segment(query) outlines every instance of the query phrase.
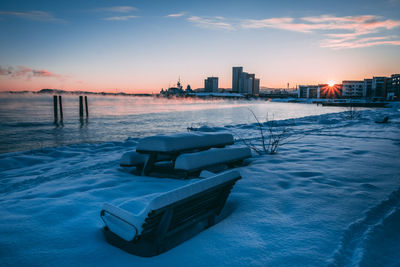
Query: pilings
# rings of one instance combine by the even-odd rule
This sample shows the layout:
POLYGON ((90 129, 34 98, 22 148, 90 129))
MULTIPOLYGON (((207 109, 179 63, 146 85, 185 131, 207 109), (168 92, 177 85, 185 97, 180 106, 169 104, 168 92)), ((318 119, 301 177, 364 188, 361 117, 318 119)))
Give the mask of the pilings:
POLYGON ((85 97, 85 101, 86 117, 84 120, 83 116, 84 118, 84 111, 83 96, 79 96, 79 118, 81 127, 82 127, 86 124, 88 124, 88 118, 89 114, 88 109, 88 100, 86 95, 85 97))
MULTIPOLYGON (((63 126, 63 113, 62 96, 60 95, 54 95, 53 98, 53 106, 54 120, 54 124, 58 125, 59 120, 63 126), (58 117, 58 112, 59 110, 60 118, 58 118, 58 117)), ((81 120, 81 122, 84 116, 84 108, 86 111, 86 120, 87 120, 89 116, 88 105, 88 99, 86 95, 85 98, 85 102, 83 105, 83 96, 79 96, 79 116, 81 120)))
MULTIPOLYGON (((83 97, 84 96, 79 96, 79 116, 81 119, 84 115, 83 97)), ((88 106, 88 99, 86 95, 84 99, 85 101, 85 105, 86 115, 87 119, 89 117, 88 106)))
POLYGON ((60 116, 60 120, 63 121, 63 112, 62 101, 62 97, 63 96, 59 95, 59 106, 60 116))
POLYGON ((85 98, 85 103, 86 113, 86 117, 90 116, 89 115, 88 108, 88 100, 86 95, 85 98))
POLYGON ((79 117, 82 118, 83 116, 83 96, 79 96, 79 117))
POLYGON ((58 121, 58 113, 57 100, 57 96, 55 95, 53 96, 53 100, 54 116, 54 123, 57 123, 58 121))

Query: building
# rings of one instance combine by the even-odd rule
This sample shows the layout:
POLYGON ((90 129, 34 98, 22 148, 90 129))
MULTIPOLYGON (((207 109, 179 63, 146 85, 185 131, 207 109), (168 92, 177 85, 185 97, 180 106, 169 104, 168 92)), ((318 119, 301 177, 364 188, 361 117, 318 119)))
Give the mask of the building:
POLYGON ((371 96, 374 98, 385 98, 386 96, 386 89, 387 77, 373 77, 372 81, 371 90, 371 96))
POLYGON ((318 85, 299 85, 298 94, 298 98, 319 98, 320 88, 320 86, 318 85))
POLYGON ((340 84, 336 84, 332 86, 330 86, 327 84, 321 84, 317 85, 299 85, 298 90, 298 98, 340 98, 342 94, 342 85, 340 84))
POLYGON ((328 84, 319 84, 319 89, 318 98, 325 99, 329 99, 340 98, 342 97, 342 93, 343 87, 342 89, 342 84, 335 84, 331 86, 328 84))
POLYGON ((243 72, 243 67, 233 67, 232 78, 232 92, 244 94, 249 95, 254 95, 259 94, 260 86, 260 79, 256 79, 254 74, 243 72))
POLYGON ((208 77, 208 78, 204 80, 204 91, 207 92, 218 92, 218 77, 208 77))
POLYGON ((396 100, 400 100, 400 74, 392 74, 392 75, 390 78, 390 88, 387 88, 387 98, 389 99, 396 100))
POLYGON ((249 74, 246 72, 242 72, 240 76, 239 91, 239 93, 244 94, 252 94, 253 88, 253 80, 254 74, 249 74))
POLYGON ((260 79, 256 78, 255 77, 254 82, 253 90, 252 94, 255 95, 259 95, 260 89, 260 79))
POLYGON ((342 96, 348 98, 359 98, 363 97, 364 93, 364 81, 346 80, 347 81, 342 81, 342 96))
POLYGON ((364 79, 363 92, 363 96, 367 98, 373 98, 393 100, 400 100, 400 74, 392 74, 391 77, 374 77, 371 79, 364 79))
MULTIPOLYGON (((164 90, 163 88, 160 92, 161 95, 168 96, 173 95, 177 96, 181 96, 185 94, 185 92, 179 78, 177 83, 176 86, 170 87, 168 89, 164 90)), ((190 88, 189 84, 188 87, 190 88)))
POLYGON ((233 67, 232 78, 232 92, 236 92, 237 93, 239 92, 240 80, 241 75, 243 71, 243 67, 233 67))
POLYGON ((372 79, 364 79, 363 90, 363 97, 368 98, 370 98, 372 95, 372 79))

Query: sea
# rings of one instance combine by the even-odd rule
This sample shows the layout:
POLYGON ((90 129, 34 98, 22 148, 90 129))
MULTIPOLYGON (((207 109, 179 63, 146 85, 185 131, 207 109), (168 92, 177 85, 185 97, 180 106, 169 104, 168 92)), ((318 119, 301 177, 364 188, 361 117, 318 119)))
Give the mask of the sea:
POLYGON ((79 117, 79 95, 62 95, 63 120, 54 121, 53 100, 53 95, 45 94, 21 93, 22 94, 0 93, 0 153, 31 150, 84 143, 93 143, 115 141, 123 141, 129 138, 138 138, 158 134, 166 134, 186 131, 190 128, 196 128, 204 126, 213 127, 223 127, 231 125, 256 123, 253 113, 260 121, 288 119, 344 111, 342 107, 325 107, 309 104, 265 101, 267 100, 234 100, 218 99, 174 98, 170 99, 147 96, 126 96, 88 95, 88 110, 89 116, 79 117))

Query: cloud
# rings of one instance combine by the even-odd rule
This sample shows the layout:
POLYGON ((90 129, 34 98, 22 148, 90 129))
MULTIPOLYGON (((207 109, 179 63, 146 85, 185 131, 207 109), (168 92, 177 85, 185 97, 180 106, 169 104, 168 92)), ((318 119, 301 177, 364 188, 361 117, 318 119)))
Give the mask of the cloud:
POLYGON ((98 12, 118 13, 125 13, 126 15, 116 16, 112 16, 104 18, 104 20, 109 21, 127 21, 136 18, 138 18, 138 16, 126 14, 137 10, 137 8, 132 6, 113 6, 111 7, 106 7, 94 9, 93 11, 98 12))
POLYGON ((272 28, 282 29, 286 30, 302 32, 311 32, 315 27, 316 26, 309 25, 302 23, 294 23, 294 19, 292 18, 285 17, 281 18, 275 18, 256 20, 251 19, 245 20, 242 22, 241 26, 246 29, 272 28))
POLYGON ((128 16, 115 16, 104 18, 104 20, 111 21, 126 21, 131 19, 138 18, 138 16, 130 15, 126 15, 128 16))
POLYGON ((65 20, 57 18, 50 13, 48 12, 36 10, 31 10, 33 11, 25 11, 21 12, 15 11, 0 11, 0 16, 11 16, 30 20, 48 22, 65 22, 65 20))
POLYGON ((400 45, 400 40, 391 40, 391 37, 365 37, 367 38, 353 39, 344 40, 338 39, 328 39, 324 41, 321 43, 321 47, 333 48, 335 49, 354 48, 358 48, 375 46, 380 45, 400 45))
POLYGON ((113 7, 108 7, 98 8, 93 11, 102 12, 108 12, 123 13, 127 13, 138 10, 136 8, 132 6, 111 6, 113 7))
POLYGON ((242 28, 273 28, 304 32, 310 32, 318 30, 345 30, 357 32, 370 32, 380 28, 391 29, 400 26, 400 21, 387 20, 383 20, 379 17, 370 15, 366 16, 358 16, 336 17, 324 15, 325 16, 311 17, 304 17, 297 20, 293 18, 276 18, 257 20, 244 20, 242 24, 242 28))
POLYGON ((29 79, 33 77, 48 77, 61 78, 65 78, 65 76, 58 74, 56 74, 44 69, 40 70, 34 69, 27 67, 23 66, 11 67, 13 66, 4 67, 0 66, 0 75, 2 76, 6 76, 14 78, 25 78, 29 79))
POLYGON ((192 23, 193 23, 197 26, 203 28, 217 29, 234 30, 234 28, 232 24, 228 22, 223 18, 222 17, 206 18, 196 16, 192 16, 187 19, 187 20, 192 23))
POLYGON ((400 26, 400 20, 395 20, 385 19, 381 17, 372 15, 350 16, 339 17, 328 15, 321 15, 323 16, 305 17, 296 19, 288 17, 263 19, 257 20, 251 19, 243 20, 241 24, 241 28, 249 29, 272 28, 305 33, 321 32, 327 38, 322 41, 321 46, 338 49, 345 48, 352 48, 367 47, 379 45, 399 45, 400 39, 391 39, 384 35, 384 31, 388 31, 400 26), (378 35, 376 36, 365 36, 367 35, 378 35))
POLYGON ((181 17, 185 15, 185 13, 181 12, 183 13, 175 13, 167 15, 166 17, 170 18, 181 17))

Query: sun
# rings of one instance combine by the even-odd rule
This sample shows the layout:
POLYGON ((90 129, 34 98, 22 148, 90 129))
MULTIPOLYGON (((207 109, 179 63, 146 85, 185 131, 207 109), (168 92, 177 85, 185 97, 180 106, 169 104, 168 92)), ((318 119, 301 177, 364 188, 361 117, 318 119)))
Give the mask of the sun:
POLYGON ((334 86, 335 85, 335 81, 329 81, 328 84, 330 87, 334 86))

